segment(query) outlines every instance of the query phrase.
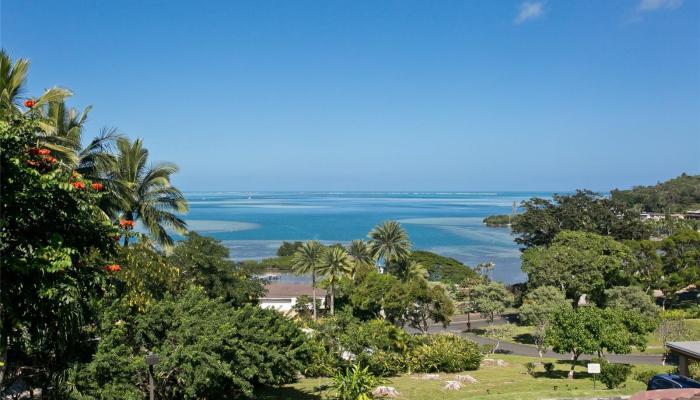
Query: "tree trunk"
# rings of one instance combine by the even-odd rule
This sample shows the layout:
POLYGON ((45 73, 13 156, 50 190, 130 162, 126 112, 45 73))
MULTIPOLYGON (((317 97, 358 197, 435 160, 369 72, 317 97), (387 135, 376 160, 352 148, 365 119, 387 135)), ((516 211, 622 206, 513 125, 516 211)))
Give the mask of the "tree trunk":
POLYGON ((128 247, 129 241, 128 230, 125 234, 124 241, 124 247, 128 247))
POLYGON ((471 313, 467 312, 467 332, 470 332, 471 331, 470 314, 471 313))
POLYGON ((572 365, 570 370, 568 374, 568 379, 573 379, 574 377, 574 369, 576 365, 579 355, 580 354, 573 354, 572 359, 572 365))
POLYGON ((330 289, 330 305, 331 315, 334 315, 334 283, 331 282, 330 289))
POLYGON ((313 319, 316 320, 317 318, 316 294, 316 279, 315 270, 312 270, 312 293, 313 313, 313 319))

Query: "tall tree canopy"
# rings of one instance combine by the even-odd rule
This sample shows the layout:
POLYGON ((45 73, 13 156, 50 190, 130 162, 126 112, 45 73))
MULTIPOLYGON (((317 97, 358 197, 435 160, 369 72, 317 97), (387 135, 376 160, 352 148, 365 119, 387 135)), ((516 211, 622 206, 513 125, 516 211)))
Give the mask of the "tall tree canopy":
POLYGON ((377 260, 383 260, 386 268, 390 263, 399 259, 405 258, 410 255, 411 243, 407 233, 401 225, 395 221, 386 221, 371 230, 368 235, 370 239, 370 247, 377 260))
POLYGON ((611 237, 580 231, 564 231, 559 233, 548 247, 536 247, 526 250, 522 256, 522 268, 528 275, 528 283, 533 287, 548 285, 558 287, 569 299, 578 300, 582 294, 586 294, 588 299, 601 304, 604 297, 602 292, 608 287, 626 284, 627 278, 624 273, 627 265, 633 262, 633 258, 628 248, 611 237))
POLYGON ((631 239, 637 240, 649 238, 651 230, 640 220, 638 211, 627 208, 623 204, 598 195, 590 191, 583 191, 579 190, 573 195, 554 195, 552 200, 535 198, 522 202, 524 212, 516 216, 512 225, 512 231, 519 235, 515 241, 526 248, 549 245, 559 232, 565 230, 589 232, 612 237, 618 240, 631 239))
MULTIPOLYGON (((168 227, 180 233, 186 232, 186 223, 176 214, 188 211, 187 201, 179 190, 171 184, 170 178, 178 169, 174 164, 164 163, 148 166, 148 150, 144 148, 141 139, 131 141, 125 138, 120 138, 117 142, 116 164, 114 170, 110 172, 111 178, 120 183, 117 195, 119 199, 119 211, 125 220, 140 221, 157 243, 169 246, 173 245, 173 240, 168 231, 168 227)), ((128 235, 125 239, 125 245, 128 244, 128 235)))
POLYGON ((664 182, 659 183, 653 186, 636 186, 629 190, 620 190, 616 189, 611 191, 612 199, 625 204, 629 207, 639 206, 643 211, 652 212, 679 212, 687 210, 700 208, 700 175, 688 175, 684 173, 682 175, 664 182))

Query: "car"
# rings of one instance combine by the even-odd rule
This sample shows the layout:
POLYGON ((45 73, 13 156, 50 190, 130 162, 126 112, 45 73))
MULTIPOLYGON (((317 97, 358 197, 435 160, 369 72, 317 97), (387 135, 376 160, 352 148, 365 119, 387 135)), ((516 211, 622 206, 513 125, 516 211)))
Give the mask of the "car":
POLYGON ((670 389, 692 388, 696 388, 700 389, 700 382, 697 381, 684 376, 673 374, 660 374, 652 377, 647 384, 647 390, 649 391, 653 390, 670 389))

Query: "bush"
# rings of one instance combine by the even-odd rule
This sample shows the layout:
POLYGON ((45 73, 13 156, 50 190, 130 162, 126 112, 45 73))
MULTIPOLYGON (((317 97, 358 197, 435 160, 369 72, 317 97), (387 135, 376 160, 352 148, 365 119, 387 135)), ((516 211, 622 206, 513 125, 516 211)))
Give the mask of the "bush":
POLYGON ((601 364, 600 381, 605 384, 608 389, 613 389, 618 387, 627 380, 628 377, 631 373, 631 366, 624 364, 614 364, 605 362, 601 364))
POLYGON ((549 376, 553 373, 555 366, 555 364, 551 362, 547 362, 543 364, 543 366, 545 370, 547 375, 549 376))
POLYGON ((536 366, 536 364, 532 362, 528 362, 524 364, 528 374, 532 376, 534 374, 534 370, 536 366))
POLYGON ((334 376, 332 386, 335 391, 339 400, 370 400, 372 397, 371 392, 375 387, 383 382, 383 380, 374 376, 369 372, 367 367, 362 368, 357 364, 345 369, 344 373, 339 372, 334 376))
POLYGON ((417 372, 455 372, 478 369, 483 356, 478 345, 472 341, 452 334, 443 334, 424 337, 425 343, 415 348, 410 354, 410 362, 413 370, 417 372))
POLYGON ((634 379, 646 385, 652 377, 660 373, 659 371, 649 370, 645 371, 639 371, 634 375, 634 379))
POLYGON ((121 399, 126 397, 119 392, 141 394, 135 398, 143 398, 146 385, 144 354, 149 350, 160 356, 160 362, 154 368, 157 395, 159 399, 196 399, 252 396, 254 385, 279 385, 294 381, 299 373, 309 361, 310 351, 304 340, 304 335, 294 323, 273 310, 266 310, 250 305, 235 310, 220 299, 209 299, 202 288, 191 288, 178 297, 169 296, 149 304, 143 314, 129 314, 129 308, 119 304, 107 309, 102 319, 101 339, 92 362, 77 371, 69 384, 76 388, 77 393, 101 399, 121 399))

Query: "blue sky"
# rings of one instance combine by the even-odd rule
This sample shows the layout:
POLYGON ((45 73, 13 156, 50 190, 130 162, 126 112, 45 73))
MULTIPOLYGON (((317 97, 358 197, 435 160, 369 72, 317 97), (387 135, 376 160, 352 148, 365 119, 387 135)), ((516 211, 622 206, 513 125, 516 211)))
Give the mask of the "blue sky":
POLYGON ((94 106, 87 130, 94 133, 104 126, 116 127, 129 136, 143 138, 154 159, 174 161, 182 168, 175 181, 184 190, 568 190, 584 187, 599 190, 658 182, 685 172, 700 174, 700 1, 662 0, 576 1, 301 1, 49 1, 1 0, 1 44, 14 56, 32 59, 28 94, 39 94, 44 88, 59 84, 74 90, 73 107, 94 106))

